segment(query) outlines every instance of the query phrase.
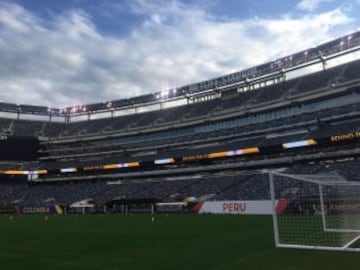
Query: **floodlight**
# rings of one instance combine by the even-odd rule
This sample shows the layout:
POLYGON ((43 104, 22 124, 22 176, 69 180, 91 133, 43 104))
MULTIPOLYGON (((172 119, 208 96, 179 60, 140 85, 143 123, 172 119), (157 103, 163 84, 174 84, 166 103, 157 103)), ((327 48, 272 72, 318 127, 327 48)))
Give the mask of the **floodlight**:
POLYGON ((164 98, 168 96, 168 91, 166 90, 161 92, 161 97, 162 97, 164 98))

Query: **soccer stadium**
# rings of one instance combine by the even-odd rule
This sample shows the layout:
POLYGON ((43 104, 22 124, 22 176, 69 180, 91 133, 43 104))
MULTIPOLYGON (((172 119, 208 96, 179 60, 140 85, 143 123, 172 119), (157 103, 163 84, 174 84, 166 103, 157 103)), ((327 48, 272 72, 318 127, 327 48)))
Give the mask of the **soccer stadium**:
POLYGON ((0 265, 2 269, 288 269, 355 269, 360 262, 360 75, 360 60, 351 57, 360 50, 360 32, 357 31, 307 49, 247 69, 164 91, 122 99, 62 108, 0 102, 0 265))
MULTIPOLYGON (((271 196, 276 199, 277 240, 280 244, 340 250, 347 248, 357 250, 360 225, 358 218, 359 212, 359 148, 360 60, 355 60, 326 69, 326 63, 360 49, 360 31, 327 43, 256 67, 163 92, 126 99, 62 109, 4 103, 0 104, 1 112, 9 117, 1 117, 1 204, 3 235, 2 252, 26 252, 35 253, 31 235, 23 235, 29 245, 22 246, 14 237, 28 225, 35 234, 53 234, 66 238, 70 236, 77 239, 68 244, 95 256, 117 263, 133 263, 142 269, 142 264, 135 261, 152 256, 151 248, 161 253, 168 264, 171 256, 185 256, 190 260, 195 260, 187 252, 171 250, 178 244, 181 249, 204 248, 214 241, 214 245, 229 245, 234 252, 220 254, 218 260, 225 260, 242 250, 241 244, 257 253, 272 245, 271 196), (108 230, 125 243, 148 240, 152 243, 133 243, 133 252, 146 252, 117 261, 102 243, 107 236, 108 230), (288 78, 288 74, 320 63, 321 70, 288 78), (197 239, 203 234, 223 234, 228 228, 230 233, 224 236, 225 244, 219 238, 197 239), (321 216, 335 232, 320 232, 318 226, 321 216), (171 239, 169 256, 163 249, 168 238, 185 237, 189 242, 171 239), (254 240, 243 238, 241 231, 247 231, 254 240), (240 218, 233 215, 209 216, 205 214, 242 214, 240 218), (129 239, 122 239, 124 230, 131 235, 129 239), (273 179, 273 195, 269 183, 269 174, 273 179), (86 241, 84 232, 90 233, 86 241)), ((62 252, 66 245, 60 238, 60 250, 51 253, 49 238, 37 242, 52 259, 58 251, 58 261, 70 255, 62 252)), ((90 269, 103 269, 91 264, 91 257, 87 263, 72 266, 90 269)), ((126 245, 118 242, 122 254, 126 245)), ((78 251, 74 250, 72 256, 77 256, 78 251)))

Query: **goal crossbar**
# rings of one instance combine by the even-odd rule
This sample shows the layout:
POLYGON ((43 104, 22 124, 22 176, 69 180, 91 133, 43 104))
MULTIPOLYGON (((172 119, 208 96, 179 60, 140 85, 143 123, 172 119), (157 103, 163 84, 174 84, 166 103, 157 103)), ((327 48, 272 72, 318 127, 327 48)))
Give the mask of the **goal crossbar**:
POLYGON ((360 186, 360 182, 350 181, 347 180, 343 177, 339 175, 323 174, 310 175, 306 174, 300 174, 296 175, 283 173, 281 172, 273 171, 269 171, 269 174, 272 174, 288 178, 290 178, 307 182, 317 184, 327 185, 331 184, 344 185, 353 185, 360 186))

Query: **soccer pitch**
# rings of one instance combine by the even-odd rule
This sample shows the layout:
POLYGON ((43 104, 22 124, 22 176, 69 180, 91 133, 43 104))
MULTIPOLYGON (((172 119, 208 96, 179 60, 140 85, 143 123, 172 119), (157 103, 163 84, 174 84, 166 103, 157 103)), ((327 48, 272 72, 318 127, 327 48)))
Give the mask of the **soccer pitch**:
POLYGON ((132 215, 89 215, 49 216, 47 220, 44 216, 0 216, 0 269, 49 269, 53 270, 76 269, 103 270, 118 269, 167 269, 217 269, 221 270, 238 269, 262 269, 293 270, 304 269, 308 270, 357 269, 360 264, 360 253, 307 251, 303 250, 275 249, 273 242, 272 220, 270 216, 191 215, 163 214, 159 215, 141 214, 132 215))

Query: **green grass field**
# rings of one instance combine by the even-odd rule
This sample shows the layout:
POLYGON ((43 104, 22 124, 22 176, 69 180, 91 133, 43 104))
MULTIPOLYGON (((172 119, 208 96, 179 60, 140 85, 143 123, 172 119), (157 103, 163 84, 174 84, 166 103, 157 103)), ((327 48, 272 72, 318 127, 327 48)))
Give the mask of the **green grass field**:
POLYGON ((270 216, 226 216, 204 215, 155 215, 155 222, 151 222, 151 215, 139 214, 137 215, 115 215, 103 216, 97 215, 75 216, 50 216, 46 221, 44 216, 14 216, 12 220, 9 216, 0 216, 0 269, 27 269, 46 270, 83 269, 93 270, 128 269, 134 270, 141 269, 187 269, 217 269, 221 270, 238 269, 246 269, 307 270, 318 269, 335 270, 358 269, 360 264, 360 254, 356 253, 336 252, 328 252, 282 249, 276 249, 273 243, 272 222, 270 216))

